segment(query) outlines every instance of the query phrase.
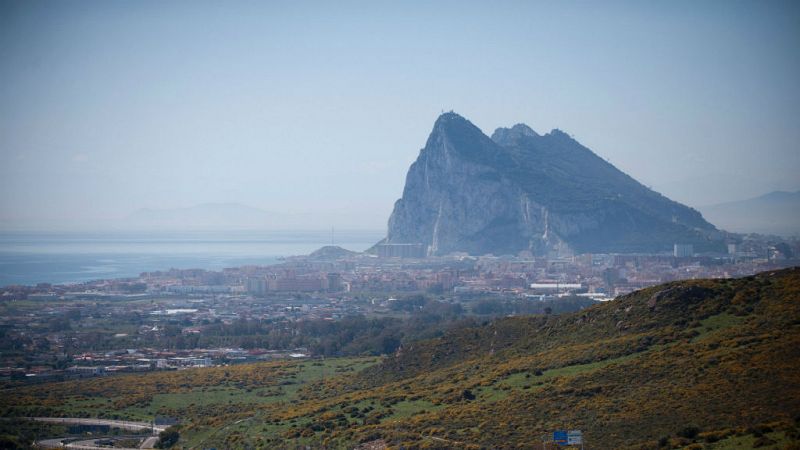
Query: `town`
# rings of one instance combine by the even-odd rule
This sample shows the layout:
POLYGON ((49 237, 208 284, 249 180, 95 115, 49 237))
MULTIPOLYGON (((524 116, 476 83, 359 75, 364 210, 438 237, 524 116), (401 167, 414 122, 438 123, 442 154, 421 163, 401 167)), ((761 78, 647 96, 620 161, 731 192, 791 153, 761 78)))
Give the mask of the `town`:
POLYGON ((528 252, 503 256, 454 254, 443 257, 425 257, 420 245, 379 245, 372 253, 356 253, 331 245, 309 255, 285 258, 280 264, 269 266, 244 266, 215 271, 196 269, 175 269, 142 273, 136 278, 105 280, 63 285, 9 286, 0 289, 0 381, 15 384, 158 370, 171 370, 269 360, 393 352, 417 332, 424 337, 462 319, 537 313, 549 314, 572 311, 653 285, 682 279, 738 277, 799 264, 800 243, 753 235, 728 246, 726 254, 695 254, 691 246, 676 244, 670 254, 556 254, 536 257, 528 252))

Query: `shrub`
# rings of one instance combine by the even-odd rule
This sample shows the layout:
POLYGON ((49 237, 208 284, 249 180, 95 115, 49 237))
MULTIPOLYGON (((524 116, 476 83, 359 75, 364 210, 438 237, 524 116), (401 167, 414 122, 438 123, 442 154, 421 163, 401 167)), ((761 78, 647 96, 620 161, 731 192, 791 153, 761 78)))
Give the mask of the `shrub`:
POLYGON ((772 440, 765 436, 762 436, 754 441, 753 446, 755 448, 757 448, 769 446, 776 444, 776 441, 772 440))
POLYGON ((693 425, 689 425, 684 428, 677 433, 678 436, 683 437, 688 439, 692 439, 696 438, 700 431, 699 427, 693 425))
POLYGON ((180 437, 178 430, 174 427, 169 427, 163 431, 159 435, 159 439, 156 444, 156 448, 166 449, 171 447, 177 443, 180 437))

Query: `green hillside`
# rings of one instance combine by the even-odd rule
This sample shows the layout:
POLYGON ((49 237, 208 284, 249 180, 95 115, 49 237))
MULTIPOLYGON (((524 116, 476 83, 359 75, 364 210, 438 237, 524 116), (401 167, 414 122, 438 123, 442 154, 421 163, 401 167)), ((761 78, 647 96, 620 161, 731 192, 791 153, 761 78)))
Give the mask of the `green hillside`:
POLYGON ((88 415, 142 418, 155 414, 183 417, 180 445, 196 448, 293 448, 297 444, 331 448, 351 448, 365 442, 399 448, 541 448, 541 436, 556 429, 582 429, 588 448, 798 448, 800 411, 800 268, 732 280, 704 280, 677 282, 646 289, 574 314, 507 318, 449 332, 440 338, 411 344, 384 360, 364 358, 246 365, 202 370, 118 377, 17 388, 0 396, 2 416, 41 415, 88 415))

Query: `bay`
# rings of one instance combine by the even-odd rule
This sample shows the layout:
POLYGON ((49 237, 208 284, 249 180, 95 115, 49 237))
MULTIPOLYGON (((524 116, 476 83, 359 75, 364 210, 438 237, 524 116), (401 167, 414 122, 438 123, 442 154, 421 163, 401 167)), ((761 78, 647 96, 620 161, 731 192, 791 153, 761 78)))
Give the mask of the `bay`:
POLYGON ((217 231, 167 232, 0 232, 0 287, 15 284, 30 285, 41 283, 72 283, 100 279, 134 277, 145 271, 194 268, 214 270, 245 265, 266 265, 278 263, 282 257, 307 254, 332 242, 349 250, 364 251, 383 237, 385 232, 380 230, 349 230, 337 231, 332 235, 330 230, 311 230, 307 231, 217 231))

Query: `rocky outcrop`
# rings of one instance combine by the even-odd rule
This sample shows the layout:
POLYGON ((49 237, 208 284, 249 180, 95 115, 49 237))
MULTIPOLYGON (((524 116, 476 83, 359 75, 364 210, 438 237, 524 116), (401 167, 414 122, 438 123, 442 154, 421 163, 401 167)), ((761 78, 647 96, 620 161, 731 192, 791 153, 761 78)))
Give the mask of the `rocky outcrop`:
POLYGON ((421 243, 428 246, 431 254, 440 255, 458 251, 473 254, 514 254, 526 249, 541 254, 555 250, 581 252, 631 252, 667 250, 675 243, 692 243, 699 249, 713 245, 716 229, 695 210, 670 200, 640 184, 559 130, 541 136, 524 124, 498 129, 490 139, 469 121, 454 113, 446 113, 438 118, 425 146, 409 170, 402 198, 397 201, 389 221, 386 243, 421 243))

